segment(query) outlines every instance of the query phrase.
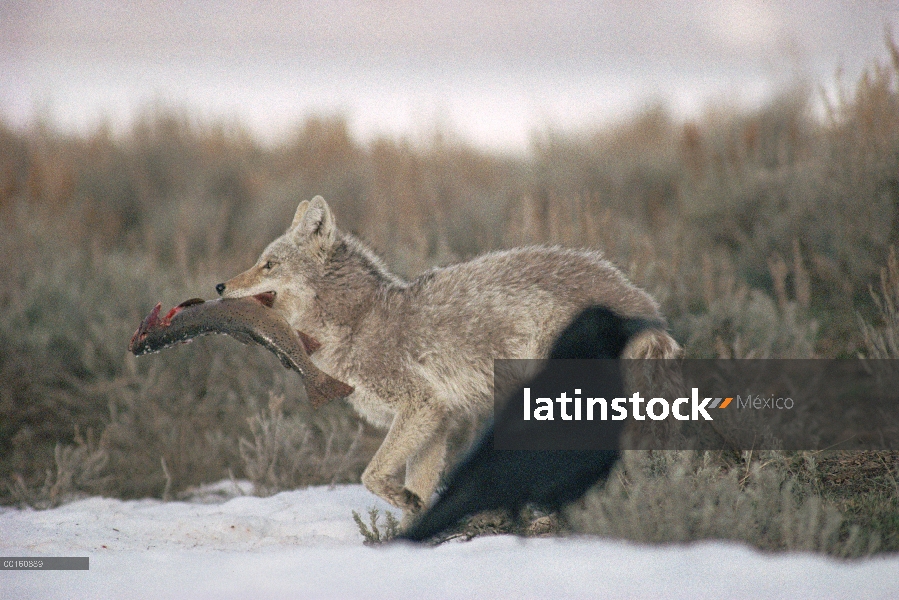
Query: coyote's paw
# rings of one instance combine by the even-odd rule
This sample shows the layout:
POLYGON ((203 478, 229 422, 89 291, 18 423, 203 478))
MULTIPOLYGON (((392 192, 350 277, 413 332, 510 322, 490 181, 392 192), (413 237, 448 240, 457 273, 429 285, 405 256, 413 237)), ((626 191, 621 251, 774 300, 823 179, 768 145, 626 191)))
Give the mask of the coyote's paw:
POLYGON ((424 506, 420 497, 415 493, 404 487, 402 490, 403 501, 405 505, 403 509, 415 513, 420 512, 424 506))
POLYGON ((406 512, 417 512, 423 509, 424 504, 419 496, 407 488, 397 481, 389 479, 385 480, 374 477, 367 473, 363 473, 362 481, 366 488, 392 505, 406 512))
POLYGON ((384 497, 389 502, 393 505, 403 510, 404 514, 409 513, 419 513, 423 508, 423 503, 421 499, 418 495, 404 487, 397 487, 384 497))

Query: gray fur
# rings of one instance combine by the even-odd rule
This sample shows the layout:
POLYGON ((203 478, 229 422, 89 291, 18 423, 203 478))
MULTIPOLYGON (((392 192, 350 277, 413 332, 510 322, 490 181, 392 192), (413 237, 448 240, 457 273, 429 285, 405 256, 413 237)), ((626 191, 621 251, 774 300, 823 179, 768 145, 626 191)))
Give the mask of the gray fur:
MULTIPOLYGON (((492 407, 493 358, 545 358, 557 334, 586 306, 602 305, 625 317, 662 318, 655 300, 631 283, 598 252, 546 247, 528 247, 489 253, 467 262, 431 270, 407 283, 389 272, 380 260, 357 239, 337 229, 330 208, 321 197, 300 204, 289 231, 271 243, 252 268, 225 283, 224 297, 239 297, 275 290, 275 308, 294 326, 323 343, 312 359, 318 367, 356 388, 348 400, 361 416, 376 426, 389 428, 387 436, 361 478, 370 491, 406 511, 415 511, 431 498, 444 465, 448 432, 458 421, 489 412, 492 407)), ((676 355, 680 347, 662 330, 650 330, 632 342, 625 356, 666 358, 676 355)))

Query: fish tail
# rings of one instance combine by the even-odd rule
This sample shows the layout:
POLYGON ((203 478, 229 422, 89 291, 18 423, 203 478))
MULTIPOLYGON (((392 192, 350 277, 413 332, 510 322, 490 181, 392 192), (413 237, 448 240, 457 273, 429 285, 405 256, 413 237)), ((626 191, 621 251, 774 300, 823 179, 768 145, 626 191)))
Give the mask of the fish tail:
POLYGON ((322 372, 315 380, 309 379, 306 388, 307 396, 311 404, 316 408, 323 405, 332 400, 345 397, 353 393, 354 387, 338 380, 322 372))

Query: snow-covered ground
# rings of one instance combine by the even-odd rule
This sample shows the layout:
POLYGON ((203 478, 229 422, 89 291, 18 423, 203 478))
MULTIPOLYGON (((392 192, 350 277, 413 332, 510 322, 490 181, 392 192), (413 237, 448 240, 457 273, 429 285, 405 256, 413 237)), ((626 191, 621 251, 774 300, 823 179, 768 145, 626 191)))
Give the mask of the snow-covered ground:
POLYGON ((469 542, 449 542, 437 547, 415 547, 404 544, 364 547, 350 511, 365 512, 370 507, 388 508, 360 486, 317 487, 261 498, 229 495, 232 483, 222 483, 190 502, 130 501, 90 498, 45 511, 0 508, 0 556, 90 556, 89 571, 0 571, 0 598, 155 598, 263 598, 485 598, 489 599, 522 598, 811 598, 899 599, 899 555, 847 562, 806 554, 763 554, 739 545, 718 542, 687 545, 647 546, 599 538, 521 539, 508 536, 482 537, 469 542))

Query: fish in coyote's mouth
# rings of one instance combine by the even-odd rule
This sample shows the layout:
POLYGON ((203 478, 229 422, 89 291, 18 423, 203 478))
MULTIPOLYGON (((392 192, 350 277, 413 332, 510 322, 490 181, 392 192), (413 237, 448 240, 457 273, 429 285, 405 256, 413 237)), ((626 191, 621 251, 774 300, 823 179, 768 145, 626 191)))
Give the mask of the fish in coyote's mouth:
POLYGON ((308 356, 320 347, 319 342, 301 331, 294 330, 280 314, 273 309, 276 292, 266 292, 242 298, 224 298, 207 302, 198 298, 188 300, 174 307, 161 318, 161 303, 157 304, 142 322, 130 340, 129 349, 136 356, 160 351, 178 343, 186 343, 199 336, 211 334, 226 334, 244 343, 258 343, 275 354, 286 368, 296 371, 303 378, 309 400, 316 407, 334 399, 347 396, 354 391, 353 387, 329 376, 311 362, 308 356))

